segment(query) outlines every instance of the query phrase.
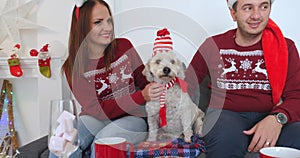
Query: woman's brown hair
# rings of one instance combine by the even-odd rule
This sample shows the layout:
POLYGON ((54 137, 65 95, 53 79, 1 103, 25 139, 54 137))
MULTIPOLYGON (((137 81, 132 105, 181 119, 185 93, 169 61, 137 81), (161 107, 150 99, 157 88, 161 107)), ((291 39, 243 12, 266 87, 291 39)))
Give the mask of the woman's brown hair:
MULTIPOLYGON (((101 0, 87 0, 80 8, 78 19, 76 17, 76 6, 74 6, 73 11, 71 25, 69 38, 68 49, 69 54, 67 58, 62 67, 62 72, 64 72, 66 76, 69 86, 72 86, 72 77, 79 77, 85 72, 85 68, 87 64, 88 58, 88 50, 87 45, 85 41, 86 36, 87 36, 91 29, 90 23, 92 9, 95 5, 97 3, 104 5, 108 10, 111 17, 112 15, 111 10, 109 6, 105 1, 101 0)), ((114 54, 116 47, 116 40, 114 40, 114 35, 111 43, 107 47, 104 52, 105 66, 106 70, 108 70, 112 61, 114 58, 114 54)), ((114 28, 114 22, 113 25, 114 28)))

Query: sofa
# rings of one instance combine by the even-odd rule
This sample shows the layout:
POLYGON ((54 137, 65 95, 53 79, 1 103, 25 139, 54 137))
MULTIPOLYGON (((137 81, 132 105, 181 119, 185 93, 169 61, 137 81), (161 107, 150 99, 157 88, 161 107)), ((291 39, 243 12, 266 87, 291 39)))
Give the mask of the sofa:
MULTIPOLYGON (((17 157, 18 158, 48 158, 49 154, 49 151, 47 145, 48 140, 48 136, 44 136, 40 138, 23 146, 18 149, 20 153, 17 157)), ((199 108, 204 111, 206 111, 208 105, 210 93, 210 89, 208 87, 209 79, 208 77, 204 79, 204 80, 199 86, 200 91, 198 92, 202 95, 197 94, 194 96, 192 98, 194 102, 198 102, 199 108)), ((247 153, 244 158, 259 158, 259 157, 258 153, 247 153)), ((83 158, 88 157, 85 155, 89 153, 89 149, 88 148, 87 150, 83 152, 83 158)), ((205 158, 205 153, 202 152, 198 157, 199 158, 205 158)))
POLYGON ((44 136, 40 138, 23 146, 22 146, 18 149, 19 153, 16 157, 17 158, 48 158, 49 156, 49 152, 47 143, 48 141, 48 136, 44 136))
MULTIPOLYGON (((48 136, 46 135, 25 145, 18 148, 19 154, 15 157, 18 158, 48 158, 50 152, 48 148, 48 136)), ((83 150, 82 158, 87 158, 90 156, 85 156, 90 154, 90 148, 89 148, 84 151, 83 150)))

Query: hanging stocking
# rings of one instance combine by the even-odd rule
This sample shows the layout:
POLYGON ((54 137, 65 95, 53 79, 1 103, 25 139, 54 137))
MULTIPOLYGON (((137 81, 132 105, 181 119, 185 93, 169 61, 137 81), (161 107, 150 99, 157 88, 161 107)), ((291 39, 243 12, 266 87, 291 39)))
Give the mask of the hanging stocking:
POLYGON ((38 55, 38 62, 40 73, 44 76, 48 78, 52 77, 51 76, 50 62, 51 58, 48 52, 48 44, 47 44, 43 46, 44 47, 40 49, 40 53, 38 55))
POLYGON ((8 59, 8 63, 11 75, 15 76, 16 77, 21 77, 23 74, 22 69, 20 67, 20 62, 18 56, 15 54, 14 54, 8 59))

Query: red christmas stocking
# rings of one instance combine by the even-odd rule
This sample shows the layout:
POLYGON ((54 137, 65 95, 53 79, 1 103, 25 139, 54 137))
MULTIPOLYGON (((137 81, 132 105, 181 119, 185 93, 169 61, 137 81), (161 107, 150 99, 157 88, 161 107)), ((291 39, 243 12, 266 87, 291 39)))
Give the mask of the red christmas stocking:
POLYGON ((23 74, 21 67, 20 69, 20 64, 19 59, 16 54, 11 55, 11 58, 8 59, 8 63, 11 75, 15 76, 16 77, 21 77, 23 74))
POLYGON ((51 58, 48 52, 48 44, 46 44, 40 51, 39 55, 38 56, 38 60, 39 70, 42 75, 48 78, 52 77, 51 76, 51 72, 50 65, 51 58))

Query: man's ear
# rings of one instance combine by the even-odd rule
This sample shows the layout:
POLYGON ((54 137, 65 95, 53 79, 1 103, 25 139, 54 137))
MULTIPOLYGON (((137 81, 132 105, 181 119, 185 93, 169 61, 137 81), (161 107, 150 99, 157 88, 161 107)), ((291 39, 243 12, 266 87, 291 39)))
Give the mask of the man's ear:
POLYGON ((237 21, 236 16, 236 11, 235 10, 231 8, 230 11, 231 16, 233 20, 233 21, 237 21))
POLYGON ((154 77, 150 70, 150 59, 146 64, 144 70, 143 69, 142 73, 146 78, 149 82, 153 82, 154 81, 154 77))

